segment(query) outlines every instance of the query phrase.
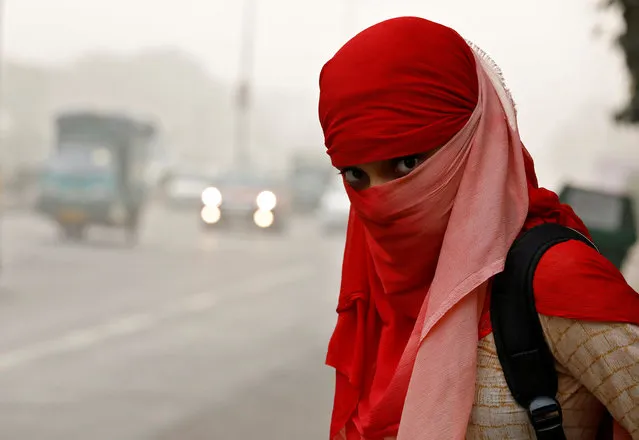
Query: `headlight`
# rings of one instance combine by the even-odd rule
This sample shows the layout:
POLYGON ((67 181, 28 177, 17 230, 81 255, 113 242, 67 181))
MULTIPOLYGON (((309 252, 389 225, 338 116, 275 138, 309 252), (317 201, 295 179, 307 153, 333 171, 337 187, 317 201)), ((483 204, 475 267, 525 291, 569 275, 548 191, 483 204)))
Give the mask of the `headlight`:
POLYGON ((207 224, 211 225, 217 223, 221 217, 221 213, 219 208, 215 206, 207 206, 202 207, 201 216, 202 220, 207 224))
POLYGON ((222 196, 220 192, 216 187, 210 187, 205 189, 202 193, 201 198, 202 202, 205 206, 218 207, 222 204, 222 196))
POLYGON ((274 193, 270 191, 262 191, 257 197, 256 202, 259 209, 263 211, 270 211, 275 208, 277 203, 277 199, 274 193))
POLYGON ((274 222, 274 217, 273 213, 269 210, 264 210, 258 209, 254 214, 253 218, 256 225, 261 228, 269 228, 274 222))

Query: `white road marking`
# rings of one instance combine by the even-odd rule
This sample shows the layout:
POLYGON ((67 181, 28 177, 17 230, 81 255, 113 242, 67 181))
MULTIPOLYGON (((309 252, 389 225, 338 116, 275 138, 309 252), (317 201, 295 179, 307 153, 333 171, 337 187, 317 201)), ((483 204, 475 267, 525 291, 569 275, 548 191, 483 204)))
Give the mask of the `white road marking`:
POLYGON ((195 313, 209 309, 218 302, 218 298, 211 292, 205 292, 198 294, 196 294, 188 298, 184 302, 183 307, 186 312, 191 312, 195 313))
MULTIPOLYGON (((111 335, 117 335, 122 336, 137 333, 153 326, 158 319, 159 315, 154 315, 139 313, 140 314, 131 315, 115 319, 103 327, 104 331, 101 335, 108 337, 111 335)), ((101 330, 99 328, 95 330, 101 330)), ((96 333, 100 334, 99 331, 96 333)))
POLYGON ((117 337, 129 336, 152 329, 168 319, 205 312, 225 300, 236 300, 252 295, 256 292, 262 292, 306 279, 316 271, 310 264, 302 264, 255 276, 247 276, 234 285, 222 288, 218 295, 213 291, 201 292, 184 297, 182 300, 173 302, 148 313, 139 313, 118 317, 106 323, 87 328, 74 330, 60 337, 0 354, 0 371, 21 367, 46 358, 70 352, 86 350, 117 337))
POLYGON ((37 347, 33 347, 33 349, 29 350, 18 350, 8 353, 0 358, 0 369, 3 370, 18 366, 31 361, 32 358, 37 357, 38 352, 37 347))
POLYGON ((69 333, 61 339, 57 341, 54 351, 71 351, 83 349, 94 344, 103 338, 99 329, 83 329, 85 330, 74 331, 69 333))

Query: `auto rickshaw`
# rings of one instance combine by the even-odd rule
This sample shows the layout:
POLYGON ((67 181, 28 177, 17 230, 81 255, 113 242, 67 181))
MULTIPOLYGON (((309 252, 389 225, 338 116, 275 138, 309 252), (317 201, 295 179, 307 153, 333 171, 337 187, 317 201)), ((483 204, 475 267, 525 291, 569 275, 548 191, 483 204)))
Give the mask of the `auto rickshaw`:
POLYGON ((595 244, 601 253, 618 268, 621 269, 631 248, 637 240, 634 200, 628 192, 611 192, 598 189, 566 185, 559 194, 561 201, 570 205, 581 218, 589 230, 595 244))
POLYGON ((92 112, 63 113, 56 118, 57 135, 55 152, 45 165, 42 177, 40 198, 37 205, 40 212, 57 223, 64 239, 82 240, 88 228, 94 225, 122 228, 129 242, 136 241, 141 214, 149 193, 145 171, 151 155, 151 146, 156 136, 156 129, 152 124, 135 120, 126 116, 97 114, 92 112))

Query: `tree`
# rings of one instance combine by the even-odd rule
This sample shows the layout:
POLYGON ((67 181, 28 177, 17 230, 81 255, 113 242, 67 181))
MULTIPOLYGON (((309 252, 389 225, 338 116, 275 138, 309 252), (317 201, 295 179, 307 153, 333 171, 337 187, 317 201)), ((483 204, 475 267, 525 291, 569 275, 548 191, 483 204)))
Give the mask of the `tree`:
POLYGON ((621 110, 616 114, 616 119, 621 122, 633 123, 634 124, 639 123, 639 0, 605 0, 608 7, 612 6, 616 6, 620 8, 626 25, 625 31, 618 37, 618 43, 624 54, 631 81, 630 98, 629 103, 621 110))

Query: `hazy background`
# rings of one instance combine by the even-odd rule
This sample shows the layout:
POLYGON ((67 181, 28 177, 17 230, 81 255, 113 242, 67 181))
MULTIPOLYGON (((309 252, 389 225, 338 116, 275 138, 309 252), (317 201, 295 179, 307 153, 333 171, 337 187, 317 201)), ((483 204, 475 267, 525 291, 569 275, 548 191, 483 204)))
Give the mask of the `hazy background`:
MULTIPOLYGON (((255 86, 253 154, 258 158, 269 154, 280 155, 291 149, 311 146, 321 150, 322 139, 316 118, 317 77, 322 65, 350 35, 380 20, 398 15, 417 15, 446 23, 485 49, 501 66, 519 107, 521 130, 526 143, 535 155, 542 180, 553 184, 560 174, 574 175, 591 171, 592 161, 601 152, 620 151, 635 138, 611 129, 610 112, 624 100, 628 87, 621 55, 612 42, 622 25, 614 10, 600 11, 594 2, 579 0, 524 2, 451 0, 447 1, 398 1, 332 0, 314 1, 257 0, 256 43, 253 77, 255 86), (565 159, 567 153, 573 160, 571 170, 557 164, 556 158, 565 159)), ((18 113, 9 104, 17 99, 34 113, 83 101, 97 106, 116 106, 150 112, 164 121, 174 155, 182 161, 217 160, 228 157, 232 142, 233 113, 231 103, 239 66, 242 1, 84 0, 7 0, 4 44, 7 56, 4 89, 7 114, 18 113)), ((13 162, 18 153, 5 148, 5 163, 13 162)))
MULTIPOLYGON (((412 14, 448 24, 489 53, 502 69, 517 104, 522 137, 535 159, 541 184, 557 190, 567 181, 601 189, 621 189, 639 164, 638 128, 614 124, 612 115, 628 101, 629 82, 623 58, 614 41, 623 26, 618 11, 587 0, 542 0, 523 2, 499 0, 234 0, 5 0, 1 22, 0 161, 3 207, 0 223, 0 438, 12 440, 162 440, 327 439, 334 373, 323 365, 327 343, 333 328, 348 203, 325 154, 317 114, 318 76, 322 65, 351 35, 383 19, 412 14), (131 240, 119 227, 82 229, 70 236, 61 219, 83 215, 82 188, 46 167, 57 153, 55 117, 68 110, 109 112, 151 120, 160 131, 151 191, 131 240), (275 193, 275 227, 257 228, 253 211, 261 207, 257 190, 275 193), (250 188, 219 180, 219 172, 237 174, 267 172, 282 182, 263 181, 250 188), (226 220, 228 203, 244 204, 242 227, 217 228, 215 221, 226 220), (237 93, 244 74, 251 89, 245 113, 238 113, 237 93), (52 212, 45 216, 38 202, 55 190, 61 194, 52 212), (242 70, 242 41, 253 41, 252 69, 242 70), (235 161, 237 133, 246 135, 249 157, 235 161), (246 7, 255 13, 255 27, 242 27, 246 7)), ((626 263, 626 274, 635 285, 639 284, 639 254, 626 263)), ((596 216, 602 209, 595 203, 588 209, 596 216)), ((602 212, 614 222, 618 211, 602 212)))

